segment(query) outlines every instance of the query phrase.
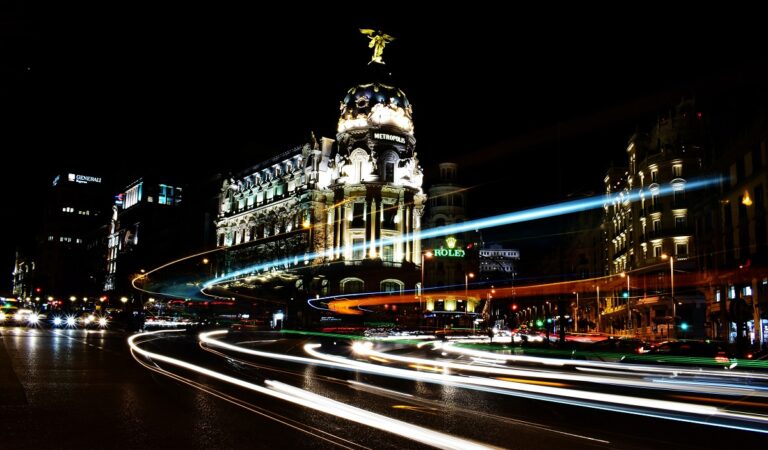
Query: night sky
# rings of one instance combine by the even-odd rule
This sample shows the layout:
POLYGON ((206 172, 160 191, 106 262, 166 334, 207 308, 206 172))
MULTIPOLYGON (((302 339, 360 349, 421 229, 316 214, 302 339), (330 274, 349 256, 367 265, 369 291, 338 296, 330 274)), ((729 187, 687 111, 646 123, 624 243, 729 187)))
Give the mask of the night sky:
POLYGON ((334 137, 340 102, 348 88, 363 81, 371 50, 357 28, 379 28, 398 38, 384 51, 384 60, 413 105, 418 156, 430 180, 441 160, 458 162, 463 183, 473 187, 471 213, 477 217, 555 201, 576 194, 600 191, 603 174, 612 161, 622 165, 626 142, 635 127, 647 128, 683 96, 726 95, 734 86, 766 84, 765 36, 756 13, 715 11, 660 18, 656 10, 632 15, 604 10, 600 14, 614 19, 576 19, 587 11, 521 12, 442 10, 426 17, 413 17, 405 7, 381 3, 389 11, 357 14, 310 11, 296 18, 297 6, 269 17, 259 10, 218 9, 213 3, 191 10, 111 5, 104 10, 50 11, 19 2, 1 8, 0 37, 6 57, 1 62, 0 98, 3 117, 0 149, 20 162, 16 165, 4 164, 0 248, 0 293, 6 291, 18 234, 32 228, 27 217, 41 205, 36 200, 57 171, 70 171, 98 175, 118 187, 149 171, 188 180, 213 172, 242 168, 307 141, 312 130, 319 136, 334 137))

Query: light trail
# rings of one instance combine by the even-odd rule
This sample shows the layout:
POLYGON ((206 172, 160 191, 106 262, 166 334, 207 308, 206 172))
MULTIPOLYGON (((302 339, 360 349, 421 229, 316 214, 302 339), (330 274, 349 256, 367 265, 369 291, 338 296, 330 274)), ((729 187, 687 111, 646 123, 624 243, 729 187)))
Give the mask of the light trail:
MULTIPOLYGON (((465 377, 376 366, 380 375, 390 376, 418 381, 430 382, 500 394, 523 397, 608 411, 624 413, 712 426, 764 433, 768 433, 768 416, 730 412, 711 406, 596 392, 545 386, 540 386, 480 377, 465 377), (715 419, 722 420, 715 423, 715 419)), ((345 362, 361 370, 372 371, 371 364, 317 352, 318 344, 306 344, 304 348, 306 352, 317 358, 329 361, 345 362)), ((432 361, 433 366, 440 363, 432 361)))
POLYGON ((636 364, 618 364, 606 362, 563 359, 538 357, 522 355, 509 355, 457 347, 450 343, 439 343, 439 348, 450 353, 456 353, 471 356, 517 362, 534 363, 553 366, 570 366, 609 369, 614 373, 618 371, 631 372, 637 372, 641 375, 649 376, 653 374, 658 375, 666 375, 676 378, 682 375, 687 375, 699 377, 706 376, 724 378, 734 378, 758 380, 763 382, 768 381, 768 375, 751 372, 728 370, 714 370, 698 368, 665 367, 636 364))
MULTIPOLYGON (((500 394, 516 396, 597 409, 700 424, 764 433, 768 433, 768 417, 754 414, 726 411, 712 406, 605 393, 549 386, 534 385, 490 378, 461 376, 453 374, 425 372, 382 366, 318 352, 319 344, 305 344, 304 349, 310 356, 338 366, 378 375, 427 382, 500 394)), ((413 358, 368 350, 377 356, 425 367, 432 371, 437 366, 454 369, 479 371, 496 374, 505 374, 515 376, 537 376, 540 372, 529 372, 463 365, 454 363, 413 358)), ((225 334, 226 330, 200 334, 200 339, 209 344, 248 354, 258 353, 262 356, 271 357, 263 352, 240 348, 211 338, 211 336, 225 334)), ((631 380, 622 380, 619 384, 631 384, 640 382, 631 380)), ((559 374, 559 379, 565 379, 568 374, 559 374)), ((368 346, 356 343, 357 348, 364 348, 368 346)), ((281 360, 290 355, 280 355, 281 360)), ((710 386, 707 392, 712 392, 710 386)))
POLYGON ((267 387, 260 386, 225 374, 177 359, 142 349, 135 341, 139 338, 156 335, 160 333, 172 332, 177 330, 162 330, 156 332, 137 334, 127 338, 131 351, 136 352, 147 358, 167 363, 188 370, 252 391, 302 406, 407 438, 430 446, 448 449, 479 449, 494 448, 391 418, 339 402, 272 380, 266 380, 267 387))
POLYGON ((139 364, 152 371, 175 380, 213 396, 233 404, 256 414, 317 438, 347 449, 359 448, 363 449, 368 448, 318 428, 310 426, 257 406, 235 397, 229 395, 198 382, 166 370, 156 365, 151 365, 136 356, 135 352, 131 348, 131 355, 139 364))
MULTIPOLYGON (((755 396, 768 398, 768 394, 763 387, 736 387, 722 384, 715 386, 698 382, 693 383, 675 379, 673 384, 660 384, 655 381, 649 381, 612 377, 603 377, 557 372, 550 372, 481 366, 451 362, 410 357, 376 351, 371 348, 370 343, 355 342, 352 349, 359 354, 382 359, 386 358, 390 360, 397 361, 419 368, 425 368, 431 370, 440 370, 433 366, 439 366, 445 369, 449 369, 483 373, 487 375, 504 376, 509 381, 514 377, 524 377, 551 380, 564 380, 577 382, 649 389, 682 391, 734 396, 755 396)), ((500 356, 512 356, 495 354, 488 352, 473 352, 485 354, 498 361, 500 356)), ((441 346, 442 350, 450 351, 451 344, 441 346)), ((542 361, 547 358, 535 358, 542 361)), ((520 382, 519 378, 514 378, 520 382)))

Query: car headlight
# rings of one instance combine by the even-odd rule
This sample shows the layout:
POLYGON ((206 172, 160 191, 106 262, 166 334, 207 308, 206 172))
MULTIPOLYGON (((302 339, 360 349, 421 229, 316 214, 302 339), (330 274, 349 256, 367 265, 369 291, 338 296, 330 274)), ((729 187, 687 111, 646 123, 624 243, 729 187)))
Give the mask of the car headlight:
POLYGON ((60 326, 62 323, 62 319, 60 317, 56 317, 55 319, 54 317, 53 324, 56 326, 60 326))

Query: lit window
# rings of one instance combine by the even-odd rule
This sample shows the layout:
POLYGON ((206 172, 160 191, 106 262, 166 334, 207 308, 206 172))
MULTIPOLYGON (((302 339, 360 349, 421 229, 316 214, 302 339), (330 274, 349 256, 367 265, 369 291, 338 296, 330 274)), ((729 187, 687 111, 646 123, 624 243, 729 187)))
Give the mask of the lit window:
POLYGON ((355 260, 359 260, 363 259, 365 250, 363 247, 364 243, 364 239, 360 238, 353 238, 352 242, 353 246, 352 259, 355 260))
POLYGON ((394 249, 392 244, 388 244, 383 246, 382 259, 383 261, 387 261, 392 262, 394 259, 394 249))
POLYGON ((687 221, 686 216, 679 216, 675 217, 675 228, 679 230, 684 229, 687 225, 687 221))

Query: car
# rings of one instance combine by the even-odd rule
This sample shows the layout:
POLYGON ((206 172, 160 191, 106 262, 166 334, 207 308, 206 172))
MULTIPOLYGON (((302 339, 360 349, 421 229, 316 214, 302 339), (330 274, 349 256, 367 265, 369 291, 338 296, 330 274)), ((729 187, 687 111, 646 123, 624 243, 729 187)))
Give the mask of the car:
POLYGON ((519 329, 510 331, 511 337, 511 342, 521 344, 528 343, 542 343, 545 341, 545 337, 539 332, 531 329, 525 328, 521 328, 519 329))
POLYGON ((647 353, 651 350, 650 344, 642 340, 633 338, 611 336, 611 337, 593 342, 584 342, 574 343, 574 348, 572 354, 572 359, 596 361, 617 362, 627 355, 641 355, 647 353))
POLYGON ((698 366, 712 366, 731 367, 736 360, 733 355, 729 353, 725 344, 717 341, 705 340, 681 340, 677 341, 666 341, 659 344, 645 354, 625 356, 621 361, 630 363, 647 364, 689 365, 698 366))
POLYGON ((8 307, 0 309, 0 325, 11 325, 15 323, 15 316, 18 311, 18 307, 8 307))

